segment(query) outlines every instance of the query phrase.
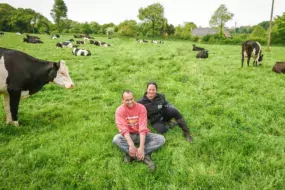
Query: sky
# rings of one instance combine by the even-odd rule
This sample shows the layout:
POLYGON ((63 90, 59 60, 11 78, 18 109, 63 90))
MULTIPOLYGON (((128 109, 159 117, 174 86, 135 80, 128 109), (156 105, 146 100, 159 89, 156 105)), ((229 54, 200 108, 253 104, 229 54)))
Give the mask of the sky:
MULTIPOLYGON (((164 15, 167 19, 169 24, 173 24, 174 26, 183 25, 184 22, 194 22, 199 27, 209 27, 209 22, 215 11, 221 4, 225 4, 229 12, 233 13, 234 15, 233 19, 225 24, 227 27, 255 25, 263 21, 270 20, 272 0, 64 0, 68 10, 67 18, 79 22, 88 22, 95 21, 101 24, 106 24, 112 22, 116 25, 126 20, 132 19, 138 21, 138 11, 141 7, 145 8, 154 3, 159 3, 163 5, 164 9, 164 15)), ((40 13, 51 21, 53 21, 50 15, 50 11, 54 3, 54 0, 0 0, 0 3, 6 3, 16 8, 30 8, 40 13)), ((285 0, 275 0, 274 7, 273 18, 279 15, 280 17, 285 11, 285 0)))

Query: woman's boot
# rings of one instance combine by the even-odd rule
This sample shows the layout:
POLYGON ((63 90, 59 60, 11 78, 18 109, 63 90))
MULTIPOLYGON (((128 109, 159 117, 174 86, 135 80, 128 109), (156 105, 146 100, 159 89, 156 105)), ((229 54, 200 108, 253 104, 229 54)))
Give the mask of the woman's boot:
POLYGON ((185 136, 187 141, 190 142, 194 141, 193 140, 186 122, 185 122, 184 118, 182 118, 177 120, 176 120, 179 126, 182 130, 184 135, 185 136))

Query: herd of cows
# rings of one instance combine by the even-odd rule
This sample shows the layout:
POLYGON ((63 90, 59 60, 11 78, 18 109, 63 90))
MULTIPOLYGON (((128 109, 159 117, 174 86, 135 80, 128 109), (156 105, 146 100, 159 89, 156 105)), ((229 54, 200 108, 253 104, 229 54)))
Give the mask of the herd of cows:
MULTIPOLYGON (((41 90, 44 85, 52 82, 62 87, 69 89, 73 88, 74 84, 69 74, 65 61, 62 60, 58 62, 46 61, 38 59, 20 51, 0 47, 0 94, 3 94, 4 98, 4 109, 6 116, 6 124, 10 123, 13 125, 18 126, 18 110, 20 99, 36 93, 41 90), (17 74, 21 72, 21 75, 17 74)), ((251 56, 254 60, 252 65, 257 66, 261 63, 263 56, 261 49, 261 45, 257 42, 251 41, 247 41, 242 44, 242 63, 241 67, 243 67, 244 59, 247 58, 247 63, 248 67, 251 56)), ((65 47, 73 48, 72 53, 77 56, 90 56, 91 54, 90 50, 80 49, 76 45, 72 45, 73 39, 68 40, 70 41, 60 42, 55 45, 62 48, 65 47)), ((192 51, 199 51, 196 57, 199 58, 208 58, 208 51, 204 48, 198 47, 194 43, 192 51)), ((103 42, 93 40, 90 36, 78 36, 74 35, 75 38, 84 38, 84 42, 88 40, 92 44, 107 47, 111 45, 103 42)), ((277 62, 272 69, 274 72, 281 73, 285 73, 285 62, 277 62)), ((23 39, 24 42, 31 43, 44 43, 36 36, 25 35, 28 37, 23 39)), ((140 43, 149 43, 145 40, 136 40, 140 43)), ((152 43, 164 43, 161 41, 152 41, 152 43)), ((59 38, 59 35, 55 35, 51 39, 59 38)), ((0 32, 0 36, 4 36, 4 32, 0 32)))

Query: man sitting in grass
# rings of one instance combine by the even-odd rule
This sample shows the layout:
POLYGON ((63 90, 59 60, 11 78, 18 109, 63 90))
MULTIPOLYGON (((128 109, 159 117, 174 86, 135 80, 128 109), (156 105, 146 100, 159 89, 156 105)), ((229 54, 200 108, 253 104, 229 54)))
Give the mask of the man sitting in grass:
POLYGON ((124 157, 124 161, 128 163, 136 159, 136 160, 143 161, 153 172, 155 169, 155 165, 151 159, 151 153, 156 150, 160 148, 165 142, 164 136, 157 134, 150 133, 150 131, 147 127, 147 113, 146 108, 142 105, 134 101, 134 96, 130 90, 125 90, 122 95, 122 100, 123 104, 117 108, 115 115, 115 121, 117 126, 120 133, 116 135, 113 139, 113 143, 117 145, 120 149, 126 153, 124 157), (139 145, 138 147, 135 145, 139 145))

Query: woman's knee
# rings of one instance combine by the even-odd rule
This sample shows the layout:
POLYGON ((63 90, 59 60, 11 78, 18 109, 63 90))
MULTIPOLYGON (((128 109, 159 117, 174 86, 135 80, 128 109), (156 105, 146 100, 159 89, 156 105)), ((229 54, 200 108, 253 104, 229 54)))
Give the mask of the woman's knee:
POLYGON ((168 128, 163 124, 154 124, 153 127, 158 133, 163 134, 167 132, 168 130, 168 128))

